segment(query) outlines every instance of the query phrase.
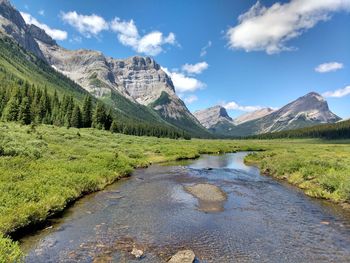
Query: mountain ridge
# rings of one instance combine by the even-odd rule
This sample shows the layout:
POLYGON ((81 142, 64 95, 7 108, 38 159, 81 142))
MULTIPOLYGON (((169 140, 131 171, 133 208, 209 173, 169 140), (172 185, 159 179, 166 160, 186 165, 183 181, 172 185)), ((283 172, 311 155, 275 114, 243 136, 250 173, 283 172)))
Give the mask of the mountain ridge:
POLYGON ((171 79, 152 58, 148 57, 135 56, 125 59, 117 59, 105 56, 102 52, 84 49, 70 50, 64 48, 60 46, 43 30, 34 25, 27 25, 19 12, 11 5, 9 1, 0 0, 0 32, 5 35, 9 36, 27 50, 33 53, 38 57, 46 62, 55 70, 71 79, 97 98, 101 99, 111 106, 120 111, 126 111, 121 107, 127 104, 135 109, 128 112, 134 112, 143 107, 144 114, 153 116, 158 115, 161 121, 184 130, 189 131, 195 136, 204 137, 210 136, 209 132, 204 128, 190 112, 186 106, 176 94, 174 86, 171 79), (157 105, 155 102, 162 96, 163 92, 166 92, 169 99, 166 104, 157 105), (122 97, 123 97, 134 104, 127 103, 122 97), (124 100, 123 104, 119 103, 124 100))
MULTIPOLYGON (((214 124, 207 128, 218 136, 231 136, 235 137, 240 136, 246 136, 295 129, 302 128, 324 123, 334 123, 340 120, 340 118, 329 110, 327 101, 319 94, 315 92, 311 92, 296 99, 277 110, 273 111, 272 109, 265 111, 263 115, 237 124, 237 119, 241 120, 253 113, 245 114, 233 120, 232 123, 227 122, 224 126, 221 122, 211 122, 214 124)), ((207 121, 201 125, 204 125, 210 122, 210 120, 205 120, 207 121)), ((209 109, 200 111, 203 113, 209 109)))

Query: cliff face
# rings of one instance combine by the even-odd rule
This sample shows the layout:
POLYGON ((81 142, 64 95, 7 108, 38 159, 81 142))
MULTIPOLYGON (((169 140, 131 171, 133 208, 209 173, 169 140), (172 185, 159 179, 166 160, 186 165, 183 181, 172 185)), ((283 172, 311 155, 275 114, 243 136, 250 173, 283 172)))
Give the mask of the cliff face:
POLYGON ((4 35, 9 36, 26 49, 45 61, 53 68, 71 79, 95 96, 110 102, 113 107, 123 107, 120 105, 120 96, 137 105, 147 106, 150 110, 150 114, 159 116, 168 123, 183 129, 206 136, 208 133, 190 112, 180 98, 176 95, 174 86, 171 79, 152 58, 148 57, 135 56, 125 59, 117 59, 104 56, 101 52, 90 50, 68 50, 60 46, 43 30, 34 25, 27 25, 19 12, 6 0, 0 0, 0 32, 4 35))
POLYGON ((233 121, 231 117, 228 114, 225 108, 221 106, 215 106, 210 108, 194 112, 194 115, 205 128, 209 129, 220 123, 225 123, 233 125, 233 121))
POLYGON ((38 45, 31 34, 30 27, 26 24, 19 11, 12 6, 9 1, 5 0, 0 0, 0 33, 4 34, 12 38, 27 50, 33 53, 42 59, 45 59, 38 45))

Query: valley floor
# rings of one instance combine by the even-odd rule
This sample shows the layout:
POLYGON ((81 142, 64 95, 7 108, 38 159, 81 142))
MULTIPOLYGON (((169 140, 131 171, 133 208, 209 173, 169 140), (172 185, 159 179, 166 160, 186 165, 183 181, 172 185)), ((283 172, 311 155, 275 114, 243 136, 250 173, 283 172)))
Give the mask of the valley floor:
POLYGON ((190 141, 182 140, 160 139, 152 137, 135 137, 91 129, 69 129, 50 126, 22 126, 12 123, 0 123, 0 236, 0 262, 16 261, 22 257, 18 245, 5 236, 29 225, 43 221, 51 215, 63 210, 70 203, 85 194, 102 189, 107 185, 132 172, 135 168, 149 165, 150 163, 195 158, 204 153, 219 153, 241 151, 258 151, 245 159, 247 163, 256 165, 265 173, 278 178, 285 179, 303 189, 307 195, 327 199, 344 204, 350 200, 350 141, 292 140, 202 140, 194 139, 190 141))

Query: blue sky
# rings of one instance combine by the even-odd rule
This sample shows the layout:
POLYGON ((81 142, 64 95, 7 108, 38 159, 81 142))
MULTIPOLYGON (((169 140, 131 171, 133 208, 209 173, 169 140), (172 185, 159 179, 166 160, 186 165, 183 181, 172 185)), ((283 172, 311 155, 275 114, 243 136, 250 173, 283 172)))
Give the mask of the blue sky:
POLYGON ((187 103, 189 109, 193 111, 218 104, 226 105, 231 116, 236 116, 248 111, 267 106, 277 108, 311 91, 315 91, 325 95, 332 111, 344 118, 350 117, 350 0, 290 0, 286 1, 226 0, 213 1, 209 0, 156 1, 152 0, 101 1, 93 0, 52 0, 48 1, 36 0, 12 0, 13 4, 26 15, 26 20, 44 27, 62 46, 70 49, 87 48, 101 51, 107 55, 118 58, 125 58, 136 54, 153 56, 160 65, 172 76, 178 93, 187 103))

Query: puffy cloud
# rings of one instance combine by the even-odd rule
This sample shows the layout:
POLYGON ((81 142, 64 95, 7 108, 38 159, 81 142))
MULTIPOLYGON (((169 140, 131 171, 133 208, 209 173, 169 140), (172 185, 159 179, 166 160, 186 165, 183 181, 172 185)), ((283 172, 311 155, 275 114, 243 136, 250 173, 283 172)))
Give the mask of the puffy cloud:
POLYGON ((121 44, 132 47, 136 52, 145 54, 155 56, 159 54, 163 51, 163 45, 169 44, 173 46, 176 42, 175 34, 171 32, 165 37, 162 32, 158 31, 154 31, 149 33, 142 36, 140 35, 136 26, 133 20, 128 21, 124 21, 119 18, 115 18, 110 24, 111 29, 118 34, 118 39, 121 44))
POLYGON ((188 73, 189 74, 199 74, 201 73, 209 67, 207 66, 209 66, 207 62, 198 62, 200 63, 192 64, 186 64, 182 66, 182 70, 188 73))
POLYGON ((185 96, 184 101, 185 103, 190 104, 198 100, 198 97, 195 95, 190 95, 186 97, 185 96))
POLYGON ((330 19, 331 13, 342 10, 350 10, 350 0, 292 0, 287 3, 276 3, 268 8, 260 4, 259 1, 254 5, 244 14, 240 15, 238 19, 239 23, 237 26, 229 28, 226 34, 229 47, 233 49, 243 49, 248 52, 251 51, 259 51, 263 50, 270 54, 277 53, 286 50, 291 50, 292 48, 285 45, 288 41, 299 36, 309 29, 315 26, 318 22, 330 19))
POLYGON ((202 82, 195 78, 186 76, 182 73, 169 71, 167 68, 162 68, 172 80, 175 87, 176 91, 180 93, 189 92, 193 92, 199 89, 203 89, 206 85, 202 82))
POLYGON ((45 24, 41 23, 35 18, 28 13, 22 12, 21 13, 21 14, 27 25, 28 24, 32 24, 42 29, 51 37, 56 40, 66 40, 68 35, 67 32, 62 30, 56 29, 54 29, 45 24))
POLYGON ((344 67, 342 63, 334 62, 328 62, 330 63, 325 63, 318 65, 315 69, 316 72, 322 73, 333 72, 343 68, 344 67))
POLYGON ((350 95, 350 86, 346 86, 345 88, 334 90, 336 91, 328 91, 322 94, 324 97, 328 97, 339 98, 349 95, 350 95))
POLYGON ((237 110, 246 112, 250 112, 262 109, 262 107, 260 106, 244 106, 240 105, 233 101, 231 102, 230 102, 223 104, 223 108, 224 107, 228 110, 237 110))
POLYGON ((212 42, 210 41, 209 40, 206 46, 205 44, 204 48, 203 46, 200 53, 200 57, 202 57, 206 56, 207 52, 207 48, 208 49, 212 46, 212 42))
POLYGON ((101 31, 106 30, 109 28, 108 22, 106 22, 104 18, 94 14, 90 15, 85 15, 79 14, 75 11, 71 11, 66 13, 62 12, 61 15, 62 20, 70 25, 80 32, 85 37, 89 38, 92 36, 97 36, 101 31))

